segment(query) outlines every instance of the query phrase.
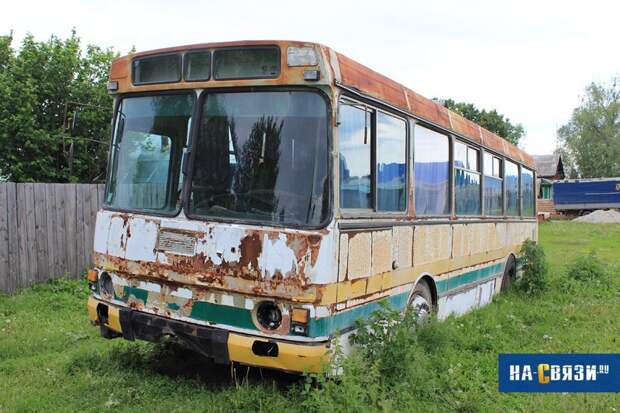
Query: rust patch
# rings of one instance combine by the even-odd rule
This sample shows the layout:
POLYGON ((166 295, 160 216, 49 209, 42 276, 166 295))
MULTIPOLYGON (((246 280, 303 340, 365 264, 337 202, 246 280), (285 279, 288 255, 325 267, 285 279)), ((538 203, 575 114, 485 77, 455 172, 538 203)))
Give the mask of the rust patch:
POLYGON ((241 240, 240 247, 240 266, 247 269, 250 264, 253 269, 257 270, 259 266, 258 263, 258 259, 262 251, 262 241, 259 233, 254 232, 254 233, 249 234, 241 240))

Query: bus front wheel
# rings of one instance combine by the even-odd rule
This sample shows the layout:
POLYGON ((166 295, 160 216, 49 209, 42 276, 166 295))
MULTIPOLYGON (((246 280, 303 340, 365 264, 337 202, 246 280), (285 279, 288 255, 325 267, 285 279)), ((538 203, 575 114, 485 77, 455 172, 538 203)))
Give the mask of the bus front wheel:
POLYGON ((425 281, 420 281, 415 287, 413 291, 412 295, 410 299, 409 308, 415 311, 417 315, 419 321, 427 320, 430 316, 433 308, 432 300, 432 296, 430 288, 425 281))

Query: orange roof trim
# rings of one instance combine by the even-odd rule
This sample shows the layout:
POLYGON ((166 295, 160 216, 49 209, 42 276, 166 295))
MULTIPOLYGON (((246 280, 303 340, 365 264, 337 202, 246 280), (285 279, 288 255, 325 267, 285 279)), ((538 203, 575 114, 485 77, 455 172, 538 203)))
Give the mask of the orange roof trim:
POLYGON ((418 94, 404 86, 325 46, 315 43, 299 41, 267 40, 259 41, 241 41, 218 43, 208 43, 174 47, 129 54, 114 60, 110 72, 110 79, 120 81, 120 92, 184 88, 205 87, 207 84, 181 82, 177 83, 142 86, 131 85, 129 77, 131 61, 135 57, 208 48, 243 46, 274 45, 280 46, 283 66, 280 77, 276 79, 225 81, 218 82, 220 87, 247 85, 251 84, 264 85, 305 84, 303 76, 303 68, 285 68, 286 47, 292 46, 314 47, 323 62, 319 65, 330 73, 322 73, 326 77, 316 84, 330 83, 333 87, 337 82, 345 86, 353 88, 364 94, 380 100, 407 113, 441 127, 474 142, 482 145, 497 153, 513 159, 535 170, 535 163, 533 157, 501 137, 437 103, 418 94))

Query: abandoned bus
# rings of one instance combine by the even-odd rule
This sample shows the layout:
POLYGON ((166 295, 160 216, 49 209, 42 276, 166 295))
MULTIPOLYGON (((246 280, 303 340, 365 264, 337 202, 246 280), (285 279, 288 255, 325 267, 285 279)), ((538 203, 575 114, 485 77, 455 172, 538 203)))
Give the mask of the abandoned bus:
POLYGON ((324 364, 337 336, 345 349, 356 319, 368 316, 383 301, 398 309, 413 307, 424 314, 434 310, 440 318, 486 304, 516 276, 516 256, 524 239, 537 239, 533 159, 517 147, 463 117, 321 44, 285 41, 250 41, 176 47, 119 57, 111 65, 108 89, 115 98, 112 139, 104 204, 97 217, 94 245, 94 267, 88 274, 92 294, 88 302, 88 316, 106 338, 119 337, 155 341, 171 335, 219 363, 238 363, 297 372, 317 372, 324 364))

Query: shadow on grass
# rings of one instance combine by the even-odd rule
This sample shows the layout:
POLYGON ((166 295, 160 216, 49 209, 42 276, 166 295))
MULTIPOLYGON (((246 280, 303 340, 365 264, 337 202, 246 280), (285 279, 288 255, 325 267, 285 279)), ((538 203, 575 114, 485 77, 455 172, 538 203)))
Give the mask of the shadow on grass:
POLYGON ((302 375, 296 375, 274 370, 251 367, 236 364, 232 365, 216 364, 210 359, 175 342, 154 343, 132 342, 124 342, 120 338, 115 340, 109 348, 102 352, 82 352, 73 357, 67 366, 67 374, 78 374, 90 371, 98 375, 138 374, 148 376, 154 375, 174 379, 181 379, 194 382, 199 385, 205 385, 215 390, 231 387, 243 384, 265 384, 274 385, 283 390, 303 379, 302 375))

